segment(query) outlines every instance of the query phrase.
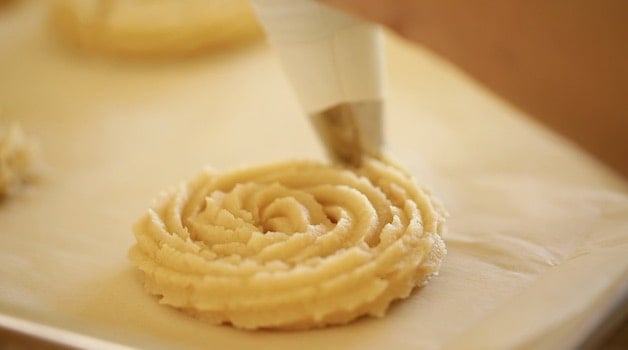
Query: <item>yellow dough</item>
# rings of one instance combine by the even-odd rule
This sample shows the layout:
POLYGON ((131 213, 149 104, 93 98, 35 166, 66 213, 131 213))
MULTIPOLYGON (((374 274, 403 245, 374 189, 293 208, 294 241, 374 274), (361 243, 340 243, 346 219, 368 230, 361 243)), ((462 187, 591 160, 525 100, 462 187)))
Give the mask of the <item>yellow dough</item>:
POLYGON ((253 12, 246 0, 56 0, 52 7, 51 16, 53 25, 66 41, 86 50, 124 55, 169 55, 184 54, 210 47, 236 42, 255 37, 261 33, 253 12))
POLYGON ((14 191, 23 183, 33 178, 36 172, 37 155, 36 148, 33 142, 26 137, 18 124, 14 123, 6 127, 0 126, 0 196, 9 195, 14 191))
POLYGON ((368 158, 359 169, 351 170, 315 162, 294 161, 224 173, 202 172, 197 178, 164 195, 133 228, 137 242, 130 252, 131 261, 143 272, 146 291, 160 297, 160 303, 176 307, 213 324, 228 323, 243 329, 271 328, 294 329, 346 323, 364 315, 383 316, 393 300, 406 298, 415 287, 424 285, 437 272, 446 251, 442 237, 445 215, 439 204, 404 171, 396 166, 368 158))

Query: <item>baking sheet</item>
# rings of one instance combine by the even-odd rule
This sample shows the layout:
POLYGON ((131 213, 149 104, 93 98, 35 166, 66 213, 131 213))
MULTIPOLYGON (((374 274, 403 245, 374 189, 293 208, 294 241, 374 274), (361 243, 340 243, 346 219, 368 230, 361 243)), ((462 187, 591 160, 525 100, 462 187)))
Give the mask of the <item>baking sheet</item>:
POLYGON ((388 151, 438 194, 451 214, 446 240, 449 252, 438 277, 407 300, 396 304, 383 319, 364 319, 347 326, 300 332, 248 332, 204 324, 166 307, 142 291, 139 279, 125 256, 133 241, 131 226, 160 191, 195 175, 206 164, 222 170, 288 158, 323 158, 323 153, 270 48, 260 43, 182 60, 142 61, 115 60, 79 55, 57 44, 43 24, 45 2, 27 1, 6 7, 0 15, 0 92, 1 120, 19 120, 26 131, 38 137, 48 165, 40 182, 0 205, 0 325, 84 347, 117 345, 147 348, 312 348, 408 349, 467 348, 570 348, 582 342, 610 313, 621 305, 628 281, 628 194, 626 183, 572 145, 534 124, 522 113, 506 105, 436 57, 391 37, 387 39, 388 77, 387 131, 388 151))

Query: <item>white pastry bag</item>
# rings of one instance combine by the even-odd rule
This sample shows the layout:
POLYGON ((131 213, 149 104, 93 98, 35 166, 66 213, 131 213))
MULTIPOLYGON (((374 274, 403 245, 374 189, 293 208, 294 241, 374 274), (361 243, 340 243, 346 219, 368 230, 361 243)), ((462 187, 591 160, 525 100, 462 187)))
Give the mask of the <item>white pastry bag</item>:
POLYGON ((358 166, 363 155, 379 156, 383 140, 382 131, 383 117, 382 94, 383 57, 380 28, 313 0, 252 0, 253 7, 278 55, 305 112, 309 115, 332 159, 350 165, 358 166))

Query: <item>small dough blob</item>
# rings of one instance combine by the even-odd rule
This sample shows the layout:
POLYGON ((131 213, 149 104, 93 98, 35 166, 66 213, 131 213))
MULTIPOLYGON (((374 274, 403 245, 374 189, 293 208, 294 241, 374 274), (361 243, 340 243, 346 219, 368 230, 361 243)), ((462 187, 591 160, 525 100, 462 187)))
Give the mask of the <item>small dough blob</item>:
POLYGON ((85 50, 124 56, 134 56, 153 55, 162 56, 186 54, 207 48, 250 39, 261 34, 261 29, 247 0, 54 0, 51 16, 53 26, 65 41, 85 50))
POLYGON ((396 166, 368 158, 359 169, 352 170, 315 162, 291 161, 221 174, 207 171, 163 196, 135 225, 134 231, 137 242, 130 252, 130 259, 143 272, 146 291, 159 297, 160 303, 173 306, 213 324, 229 323, 238 328, 251 329, 266 328, 299 329, 346 323, 364 315, 383 316, 393 300, 407 298, 414 288, 423 285, 436 274, 446 251, 442 237, 445 213, 426 190, 420 188, 409 174, 396 166))
POLYGON ((22 184, 31 180, 35 177, 37 171, 38 155, 37 148, 32 140, 28 139, 20 127, 16 122, 4 127, 0 124, 0 196, 4 196, 9 195, 16 191, 22 184))

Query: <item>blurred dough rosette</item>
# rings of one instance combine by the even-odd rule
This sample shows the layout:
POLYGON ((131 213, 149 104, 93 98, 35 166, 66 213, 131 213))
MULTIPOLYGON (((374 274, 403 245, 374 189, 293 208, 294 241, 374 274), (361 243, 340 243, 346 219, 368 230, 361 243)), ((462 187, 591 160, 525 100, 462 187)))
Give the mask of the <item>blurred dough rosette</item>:
POLYGON ((35 178, 39 170, 39 154, 38 149, 34 141, 26 136, 19 124, 14 123, 4 125, 0 124, 0 197, 12 194, 22 184, 35 178))
POLYGON ((133 56, 152 55, 162 56, 187 54, 213 47, 222 46, 251 39, 261 34, 261 30, 247 0, 54 0, 51 11, 51 23, 64 41, 87 51, 133 56))
POLYGON ((228 323, 243 329, 271 328, 296 329, 346 323, 364 315, 382 316, 394 300, 408 297, 413 288, 424 285, 437 271, 446 252, 442 236, 445 215, 439 204, 404 171, 397 167, 374 159, 367 159, 359 169, 352 170, 315 162, 293 161, 225 173, 203 172, 193 180, 162 196, 158 202, 133 228, 137 242, 130 252, 131 261, 142 271, 147 292, 159 296, 160 303, 176 307, 213 324, 228 323))

